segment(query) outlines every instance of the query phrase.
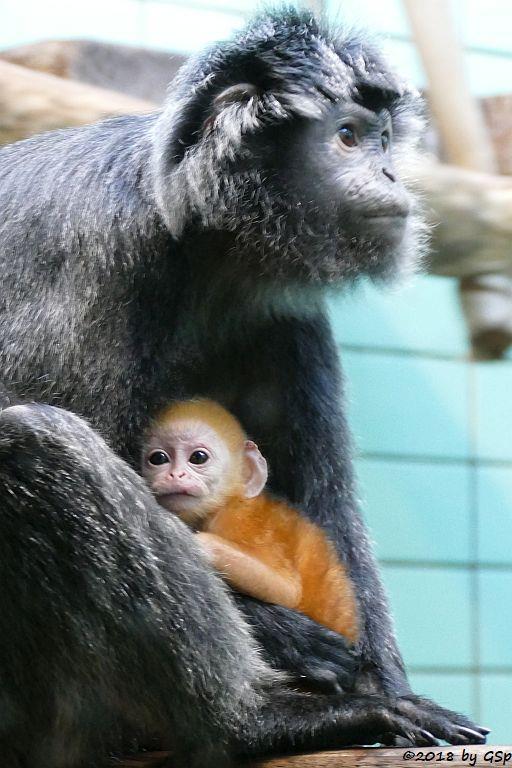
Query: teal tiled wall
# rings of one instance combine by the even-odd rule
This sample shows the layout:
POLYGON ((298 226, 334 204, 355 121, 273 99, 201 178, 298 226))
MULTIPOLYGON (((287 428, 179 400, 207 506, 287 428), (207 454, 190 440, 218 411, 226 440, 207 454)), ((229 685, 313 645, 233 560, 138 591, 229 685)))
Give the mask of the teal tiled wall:
MULTIPOLYGON (((420 669, 427 667, 441 670, 457 666, 462 672, 474 666, 475 661, 471 628, 472 609, 471 600, 471 572, 465 568, 440 567, 432 568, 412 563, 398 565, 384 564, 383 570, 384 582, 387 586, 395 619, 397 623, 401 649, 409 666, 420 669)), ((412 514, 406 508, 401 514, 412 514)))
POLYGON ((476 477, 477 486, 478 531, 477 542, 477 555, 480 563, 500 564, 506 567, 511 562, 512 541, 512 466, 504 465, 498 466, 478 466, 476 477))
POLYGON ((471 469, 462 463, 445 464, 440 462, 412 461, 400 455, 388 458, 360 459, 357 465, 360 484, 363 490, 367 519, 373 534, 378 557, 385 560, 407 561, 467 563, 471 559, 473 544, 471 505, 472 485, 471 469), (410 499, 414 499, 414 514, 404 515, 403 511, 409 507, 410 499))
MULTIPOLYGON (((485 713, 493 727, 495 736, 501 736, 501 743, 511 743, 510 733, 512 718, 512 705, 511 701, 512 681, 512 675, 509 671, 505 673, 483 673, 481 680, 481 708, 485 713)), ((497 743, 494 739, 490 743, 497 743)))
POLYGON ((443 278, 423 277, 401 290, 376 289, 367 285, 349 294, 331 298, 330 314, 344 367, 351 423, 357 446, 357 465, 362 506, 374 542, 396 623, 397 633, 414 689, 452 708, 466 712, 493 729, 490 743, 511 743, 512 737, 512 361, 484 364, 470 363, 458 304, 456 282, 443 278))
POLYGON ((467 365, 463 362, 397 354, 393 352, 351 350, 344 353, 344 363, 353 396, 350 403, 350 416, 361 447, 366 453, 401 454, 420 457, 434 457, 467 458, 470 452, 470 440, 467 416, 469 397, 467 365))
POLYGON ((481 364, 476 366, 474 371, 476 408, 476 448, 478 456, 484 459, 512 461, 512 365, 481 364))

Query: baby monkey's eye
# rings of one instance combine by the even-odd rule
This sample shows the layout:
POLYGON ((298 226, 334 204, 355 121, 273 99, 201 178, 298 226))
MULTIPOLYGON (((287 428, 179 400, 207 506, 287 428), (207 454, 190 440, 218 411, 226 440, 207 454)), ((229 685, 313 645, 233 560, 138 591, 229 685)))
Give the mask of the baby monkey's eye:
POLYGON ((196 450, 189 456, 189 463, 196 465, 205 464, 208 460, 209 456, 205 451, 201 450, 196 450))
POLYGON ((170 462, 169 456, 163 451, 159 450, 155 450, 149 455, 148 460, 150 464, 157 466, 162 465, 170 462))

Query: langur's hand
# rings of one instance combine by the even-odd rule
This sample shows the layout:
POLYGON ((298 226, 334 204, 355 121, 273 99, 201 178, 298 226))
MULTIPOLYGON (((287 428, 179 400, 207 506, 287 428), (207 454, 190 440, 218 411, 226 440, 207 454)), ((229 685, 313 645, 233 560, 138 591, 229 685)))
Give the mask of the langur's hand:
POLYGON ((350 691, 354 684, 359 666, 358 657, 344 637, 320 625, 302 613, 277 605, 272 605, 241 595, 233 593, 237 604, 250 625, 257 640, 261 644, 264 657, 274 668, 284 670, 295 680, 305 687, 332 694, 350 691))
POLYGON ((431 733, 437 738, 452 744, 485 744, 489 729, 478 725, 465 716, 442 707, 428 699, 411 694, 397 699, 393 702, 395 710, 431 733))

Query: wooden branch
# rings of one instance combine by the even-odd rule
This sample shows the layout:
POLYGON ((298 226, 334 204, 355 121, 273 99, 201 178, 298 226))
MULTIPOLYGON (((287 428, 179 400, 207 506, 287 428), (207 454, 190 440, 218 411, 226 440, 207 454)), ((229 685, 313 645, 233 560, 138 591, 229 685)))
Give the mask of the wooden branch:
POLYGON ((181 54, 154 50, 148 48, 116 44, 91 40, 49 40, 7 49, 0 51, 0 60, 64 78, 86 83, 157 103, 163 102, 168 85, 187 57, 181 54))
POLYGON ((38 43, 19 46, 13 48, 0 51, 0 59, 13 64, 60 77, 69 78, 72 62, 76 58, 78 47, 82 45, 80 41, 44 41, 38 43))
MULTIPOLYGON (((509 755, 509 763, 512 759, 512 746, 469 745, 464 747, 460 746, 409 748, 389 748, 385 749, 369 748, 348 749, 269 758, 239 762, 238 768, 396 768, 403 768, 407 763, 424 765, 426 761, 437 766, 445 764, 454 768, 471 765, 476 766, 483 766, 491 764, 488 759, 484 762, 484 756, 488 753, 496 753, 500 750, 509 755), (429 755, 429 759, 425 760, 425 755, 429 755)), ((172 768, 172 761, 168 752, 151 753, 120 763, 116 763, 116 768, 162 768, 166 766, 172 768)), ((500 763, 496 759, 496 764, 504 765, 502 757, 500 763)))
POLYGON ((428 100, 438 128, 448 161, 460 167, 491 173, 497 171, 494 150, 484 123, 483 114, 477 101, 472 97, 466 75, 463 49, 456 33, 451 6, 444 0, 404 0, 403 3, 428 80, 428 100))
MULTIPOLYGON (((469 170, 491 174, 496 173, 499 167, 491 130, 486 130, 483 110, 471 93, 466 73, 463 48, 457 36, 451 8, 444 0, 403 0, 429 82, 428 100, 436 121, 448 162, 469 170)), ((476 264, 475 272, 458 284, 463 313, 466 320, 474 356, 480 358, 499 358, 512 342, 512 278, 508 275, 482 274, 482 267, 494 258, 493 250, 496 239, 496 234, 488 244, 484 242, 485 255, 482 251, 482 240, 476 254, 482 263, 476 264)), ((472 214, 478 214, 474 205, 472 214)), ((488 119, 492 114, 487 111, 488 119)))
POLYGON ((438 274, 461 278, 459 289, 461 303, 470 336, 473 356, 477 359, 500 359, 512 342, 512 222, 512 178, 472 172, 452 166, 430 163, 417 172, 420 187, 427 200, 432 227, 432 249, 430 259, 430 271, 438 274))
POLYGON ((85 124, 95 122, 106 117, 131 113, 144 113, 153 111, 155 107, 152 103, 118 93, 40 73, 12 64, 0 61, 0 143, 8 143, 51 129, 85 124))
POLYGON ((489 132, 494 148, 497 163, 500 173, 505 174, 512 174, 512 95, 504 95, 486 97, 480 101, 485 119, 486 127, 489 132))
POLYGON ((469 762, 468 756, 463 760, 463 753, 475 756, 475 765, 485 766, 489 763, 484 761, 484 755, 491 750, 495 752, 500 749, 512 754, 512 746, 501 747, 484 745, 412 748, 407 749, 399 748, 359 748, 266 759, 248 764, 248 768, 395 768, 403 768, 407 763, 424 765, 429 762, 438 766, 445 762, 449 766, 455 767, 468 766, 469 762), (438 755, 444 756, 444 761, 435 762, 438 755), (432 756, 428 762, 422 759, 427 754, 432 756), (453 760, 448 761, 448 753, 453 754, 453 760))
POLYGON ((457 277, 494 272, 512 272, 512 178, 474 172, 432 161, 420 163, 412 173, 426 202, 430 221, 433 225, 433 249, 430 265, 431 271, 437 274, 457 277))

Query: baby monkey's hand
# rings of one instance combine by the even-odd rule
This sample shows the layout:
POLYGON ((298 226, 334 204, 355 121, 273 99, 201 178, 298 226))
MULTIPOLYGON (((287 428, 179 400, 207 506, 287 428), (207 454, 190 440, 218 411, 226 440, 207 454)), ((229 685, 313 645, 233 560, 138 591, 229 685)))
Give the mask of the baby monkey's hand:
POLYGON ((260 560, 253 552, 247 551, 215 534, 200 531, 197 535, 201 547, 210 565, 219 572, 235 590, 266 602, 282 605, 286 607, 294 608, 299 604, 301 593, 301 586, 299 576, 294 573, 280 573, 260 560))
POLYGON ((210 565, 215 568, 217 567, 216 562, 218 562, 219 556, 219 542, 223 541, 216 535, 205 532, 198 532, 196 535, 196 539, 199 544, 203 554, 210 565))

